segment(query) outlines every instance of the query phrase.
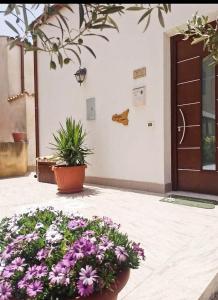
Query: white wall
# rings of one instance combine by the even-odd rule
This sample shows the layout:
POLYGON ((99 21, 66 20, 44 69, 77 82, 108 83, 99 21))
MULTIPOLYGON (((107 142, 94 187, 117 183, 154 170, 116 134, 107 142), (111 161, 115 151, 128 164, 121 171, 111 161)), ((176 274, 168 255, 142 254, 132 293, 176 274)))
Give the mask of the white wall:
POLYGON ((78 68, 78 64, 65 66, 62 70, 49 70, 49 57, 43 53, 38 54, 39 101, 40 155, 50 154, 49 144, 52 140, 52 135, 59 127, 59 122, 64 123, 67 116, 71 116, 76 119, 82 121, 88 133, 87 145, 94 149, 95 154, 89 157, 89 166, 87 170, 87 176, 121 179, 163 184, 171 183, 171 173, 170 100, 170 58, 169 37, 175 26, 183 24, 196 12, 207 14, 218 10, 218 4, 172 4, 172 14, 165 16, 166 28, 162 29, 158 21, 157 14, 153 15, 148 30, 143 34, 143 26, 136 25, 141 13, 129 12, 121 17, 117 17, 120 33, 110 30, 104 32, 111 39, 109 43, 96 37, 87 38, 87 44, 91 46, 97 55, 96 61, 85 49, 82 57, 83 67, 87 68, 87 78, 80 88, 73 75, 78 68), (146 85, 146 105, 142 107, 134 107, 132 103, 132 88, 142 85, 146 85), (86 121, 86 98, 96 97, 96 121, 86 121), (113 113, 120 113, 129 107, 129 125, 125 126, 111 121, 113 113), (147 76, 143 79, 133 80, 133 70, 146 66, 147 76), (154 128, 146 127, 149 120, 154 122, 154 128))

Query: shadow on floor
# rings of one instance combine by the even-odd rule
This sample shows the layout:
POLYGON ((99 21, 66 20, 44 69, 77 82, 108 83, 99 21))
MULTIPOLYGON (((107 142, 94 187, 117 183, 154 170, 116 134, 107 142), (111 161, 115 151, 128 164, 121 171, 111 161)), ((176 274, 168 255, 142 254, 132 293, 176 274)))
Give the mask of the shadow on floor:
POLYGON ((198 300, 218 300, 218 272, 209 284, 203 293, 198 300))
POLYGON ((153 192, 137 189, 131 189, 119 187, 107 185, 98 184, 90 183, 86 183, 86 185, 95 187, 95 186, 100 188, 107 189, 111 189, 123 192, 125 192, 129 193, 129 192, 138 194, 142 194, 154 196, 162 197, 166 195, 167 194, 161 193, 153 192))
POLYGON ((18 178, 18 179, 21 178, 25 177, 29 177, 31 176, 33 178, 37 178, 33 176, 35 176, 35 172, 31 171, 27 171, 24 175, 19 175, 15 176, 14 174, 14 176, 0 177, 0 180, 4 180, 5 179, 9 180, 12 179, 12 180, 18 178))
POLYGON ((66 194, 61 193, 57 192, 56 195, 61 198, 75 199, 77 198, 90 197, 95 196, 101 194, 101 193, 98 189, 94 187, 92 188, 84 187, 83 191, 78 193, 66 194))

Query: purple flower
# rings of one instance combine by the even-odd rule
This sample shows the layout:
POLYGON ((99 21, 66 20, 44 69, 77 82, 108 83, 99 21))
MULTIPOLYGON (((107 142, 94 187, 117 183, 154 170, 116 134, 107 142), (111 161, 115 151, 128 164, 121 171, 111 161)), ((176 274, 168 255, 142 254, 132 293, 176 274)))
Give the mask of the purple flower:
POLYGON ((65 285, 69 284, 69 279, 66 273, 67 269, 65 269, 59 266, 54 266, 53 268, 52 266, 52 270, 53 271, 49 272, 49 276, 50 284, 53 285, 65 285))
POLYGON ((75 241, 73 248, 77 247, 82 249, 86 244, 87 238, 83 237, 82 236, 79 240, 75 241))
POLYGON ((99 249, 102 250, 106 251, 107 250, 112 248, 114 244, 113 242, 109 240, 107 236, 104 236, 100 238, 101 242, 99 245, 99 249))
POLYGON ((48 255, 50 250, 48 249, 42 249, 38 251, 36 258, 40 261, 43 259, 46 259, 48 255))
POLYGON ((55 267, 60 269, 60 272, 64 274, 69 272, 70 268, 70 262, 69 264, 67 259, 63 259, 57 263, 55 267))
POLYGON ((76 262, 76 260, 73 255, 72 253, 69 253, 65 254, 62 261, 60 261, 60 265, 61 264, 66 267, 70 267, 69 268, 74 266, 76 262))
POLYGON ((69 221, 68 226, 69 229, 73 230, 87 226, 87 222, 85 220, 81 219, 77 219, 69 221))
POLYGON ((118 229, 120 228, 120 224, 114 223, 111 218, 107 217, 104 216, 102 219, 103 222, 105 226, 107 226, 112 229, 118 229))
POLYGON ((121 246, 117 246, 115 249, 115 253, 119 262, 123 262, 126 261, 127 257, 128 257, 128 253, 126 252, 125 248, 121 246))
POLYGON ((2 272, 3 278, 10 278, 14 275, 15 271, 15 268, 11 265, 9 265, 5 267, 3 273, 2 272))
POLYGON ((27 278, 26 277, 25 275, 18 283, 18 288, 21 289, 26 289, 29 284, 29 282, 27 278))
POLYGON ((32 279, 36 276, 37 272, 37 267, 39 266, 36 265, 32 265, 34 266, 29 267, 26 273, 26 275, 25 275, 28 280, 32 279))
POLYGON ((82 251, 82 248, 78 247, 80 246, 75 246, 73 250, 73 258, 76 260, 78 260, 84 257, 84 255, 82 251))
POLYGON ((86 230, 83 234, 82 236, 85 237, 90 237, 95 235, 95 232, 92 230, 86 230))
POLYGON ((144 252, 143 248, 140 247, 140 243, 136 244, 138 243, 133 242, 132 247, 133 247, 133 251, 137 253, 137 255, 142 257, 143 261, 145 258, 144 252))
POLYGON ((88 265, 84 268, 81 268, 81 270, 79 274, 80 275, 79 280, 85 285, 93 285, 97 280, 98 276, 95 274, 97 273, 95 269, 94 271, 92 268, 93 267, 88 265))
POLYGON ((26 264, 24 264, 25 259, 20 257, 16 257, 12 262, 11 264, 14 268, 15 269, 19 271, 23 271, 24 267, 26 264))
POLYGON ((98 249, 97 253, 96 254, 96 258, 100 261, 98 262, 102 262, 105 256, 105 251, 101 249, 98 249))
POLYGON ((26 290, 28 295, 33 298, 37 296, 37 294, 41 293, 43 290, 42 282, 38 281, 40 280, 36 280, 34 281, 30 284, 28 285, 26 290))
POLYGON ((97 248, 93 241, 88 238, 82 237, 73 244, 72 251, 73 255, 76 260, 83 258, 85 256, 92 255, 96 254, 97 250, 97 248))
POLYGON ((19 243, 24 241, 25 240, 25 236, 23 235, 19 235, 19 237, 18 235, 14 241, 14 244, 19 244, 19 243))
POLYGON ((96 237, 94 236, 95 234, 95 232, 91 230, 89 230, 85 231, 82 235, 82 237, 86 239, 87 240, 89 240, 93 243, 97 242, 96 241, 96 237))
POLYGON ((63 261, 60 261, 57 265, 56 263, 55 270, 56 270, 60 273, 64 274, 65 276, 69 271, 69 267, 64 264, 63 261))
POLYGON ((12 294, 12 290, 11 285, 7 282, 0 282, 0 300, 6 300, 10 299, 12 294))
POLYGON ((80 295, 80 296, 84 297, 83 296, 85 297, 88 296, 93 293, 94 289, 93 285, 85 285, 84 286, 83 281, 79 280, 77 284, 78 291, 80 295))
POLYGON ((71 278, 67 277, 65 279, 64 285, 66 286, 70 284, 70 279, 71 278))
POLYGON ((13 244, 9 244, 3 252, 1 256, 2 258, 6 260, 7 259, 11 258, 11 257, 15 252, 15 248, 14 250, 15 246, 13 244))
POLYGON ((28 242, 31 242, 37 240, 39 237, 37 233, 35 232, 28 234, 25 236, 25 240, 28 242))
POLYGON ((48 271, 48 270, 47 266, 40 265, 36 267, 36 276, 35 274, 36 278, 46 277, 45 276, 47 275, 48 271))
POLYGON ((87 257, 87 255, 91 255, 95 254, 97 249, 96 250, 96 245, 94 244, 89 240, 87 240, 83 248, 84 253, 87 257))

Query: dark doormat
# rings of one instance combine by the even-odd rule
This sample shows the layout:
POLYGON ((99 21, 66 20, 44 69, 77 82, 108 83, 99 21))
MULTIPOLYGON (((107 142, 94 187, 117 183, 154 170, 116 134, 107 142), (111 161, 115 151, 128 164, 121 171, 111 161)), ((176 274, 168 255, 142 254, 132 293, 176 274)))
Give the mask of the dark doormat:
POLYGON ((208 209, 212 209, 216 207, 214 206, 218 204, 216 201, 204 199, 198 198, 189 197, 185 196, 175 195, 171 195, 167 197, 165 197, 159 201, 182 205, 201 208, 208 209))

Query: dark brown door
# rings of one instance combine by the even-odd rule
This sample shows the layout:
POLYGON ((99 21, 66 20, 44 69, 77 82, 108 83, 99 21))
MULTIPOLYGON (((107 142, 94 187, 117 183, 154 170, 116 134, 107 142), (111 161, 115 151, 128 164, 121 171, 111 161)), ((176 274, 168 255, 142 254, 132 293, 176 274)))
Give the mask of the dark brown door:
POLYGON ((218 73, 217 67, 211 65, 212 60, 209 57, 203 50, 202 44, 191 45, 190 40, 184 40, 180 37, 174 37, 171 42, 172 68, 172 139, 172 173, 173 189, 187 191, 214 194, 218 195, 218 112, 218 73))

